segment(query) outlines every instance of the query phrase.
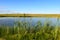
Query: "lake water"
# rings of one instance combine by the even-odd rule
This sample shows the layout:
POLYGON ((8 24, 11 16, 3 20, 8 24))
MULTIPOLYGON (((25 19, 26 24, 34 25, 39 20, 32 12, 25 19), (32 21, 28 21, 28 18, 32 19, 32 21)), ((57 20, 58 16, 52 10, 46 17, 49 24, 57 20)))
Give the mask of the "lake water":
POLYGON ((9 26, 13 26, 15 21, 20 21, 18 20, 23 21, 32 21, 32 24, 36 23, 37 21, 41 21, 41 23, 45 23, 44 22, 49 20, 49 22, 50 20, 52 24, 56 24, 57 20, 57 18, 50 18, 38 17, 0 17, 0 25, 4 24, 9 26))

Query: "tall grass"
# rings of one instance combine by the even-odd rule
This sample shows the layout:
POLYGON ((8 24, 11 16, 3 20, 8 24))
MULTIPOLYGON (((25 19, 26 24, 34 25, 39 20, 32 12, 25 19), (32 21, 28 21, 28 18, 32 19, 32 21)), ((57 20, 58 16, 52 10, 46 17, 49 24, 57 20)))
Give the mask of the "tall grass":
POLYGON ((39 21, 34 25, 30 24, 32 23, 32 21, 28 22, 30 21, 19 21, 15 22, 14 26, 12 27, 6 26, 8 27, 4 26, 1 26, 0 29, 0 38, 2 38, 4 40, 4 39, 9 40, 60 40, 60 28, 58 24, 59 20, 58 18, 57 21, 56 25, 50 25, 52 24, 48 21, 45 21, 44 25, 41 25, 43 24, 39 21))

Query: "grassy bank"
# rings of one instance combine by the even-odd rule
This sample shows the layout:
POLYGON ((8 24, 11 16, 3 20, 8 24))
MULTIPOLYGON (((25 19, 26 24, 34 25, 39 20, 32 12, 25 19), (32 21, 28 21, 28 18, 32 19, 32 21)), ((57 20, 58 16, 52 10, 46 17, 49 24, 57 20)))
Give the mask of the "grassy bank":
POLYGON ((0 17, 56 17, 54 18, 59 17, 60 17, 60 14, 35 14, 31 13, 33 14, 25 13, 18 13, 14 14, 0 14, 0 17))
POLYGON ((19 21, 15 22, 14 27, 4 26, 5 25, 1 26, 0 27, 0 40, 60 40, 60 26, 58 25, 59 19, 57 19, 57 21, 56 25, 50 25, 52 24, 48 21, 46 21, 45 20, 44 25, 39 21, 35 24, 34 25, 30 24, 32 23, 32 21, 28 22, 29 21, 19 21))

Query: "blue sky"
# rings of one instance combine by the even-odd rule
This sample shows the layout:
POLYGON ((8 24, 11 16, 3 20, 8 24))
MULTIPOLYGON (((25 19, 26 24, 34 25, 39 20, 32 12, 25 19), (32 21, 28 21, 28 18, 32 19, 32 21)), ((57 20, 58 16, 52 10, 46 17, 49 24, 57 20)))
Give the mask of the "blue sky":
POLYGON ((55 13, 53 14, 58 13, 60 13, 60 0, 0 0, 0 13, 3 13, 4 11, 4 13, 8 11, 9 12, 13 12, 11 13, 15 12, 14 13, 20 12, 18 13, 40 13, 38 14, 44 13, 42 14, 46 13, 44 14, 48 13, 52 13, 50 14, 55 13))

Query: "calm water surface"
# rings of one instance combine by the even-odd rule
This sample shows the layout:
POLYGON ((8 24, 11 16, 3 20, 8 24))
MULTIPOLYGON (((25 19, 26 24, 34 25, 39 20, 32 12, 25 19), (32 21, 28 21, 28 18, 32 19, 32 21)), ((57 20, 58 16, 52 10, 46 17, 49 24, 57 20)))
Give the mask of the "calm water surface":
POLYGON ((44 22, 49 20, 49 22, 50 20, 52 24, 56 24, 57 20, 57 18, 48 18, 36 17, 31 17, 33 18, 29 17, 24 17, 26 18, 22 17, 0 17, 0 25, 5 24, 6 25, 13 26, 14 22, 17 21, 32 21, 33 24, 37 22, 37 21, 41 21, 41 23, 45 23, 44 22))

